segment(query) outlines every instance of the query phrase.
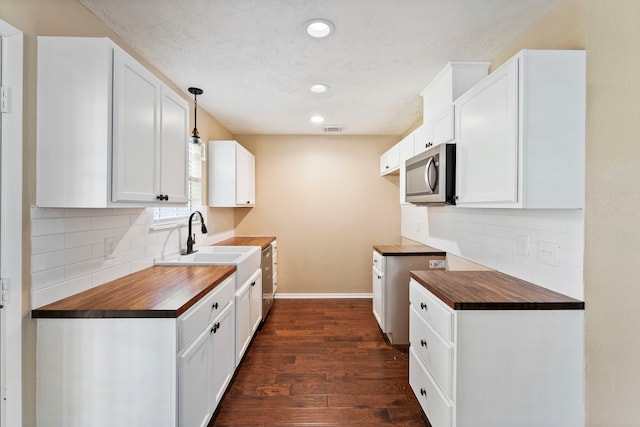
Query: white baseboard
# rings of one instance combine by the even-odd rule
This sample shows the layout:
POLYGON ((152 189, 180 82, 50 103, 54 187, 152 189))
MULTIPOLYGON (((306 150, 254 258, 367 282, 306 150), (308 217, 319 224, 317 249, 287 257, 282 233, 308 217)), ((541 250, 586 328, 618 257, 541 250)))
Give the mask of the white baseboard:
POLYGON ((353 299, 372 299, 372 293, 276 293, 273 298, 280 299, 353 299))

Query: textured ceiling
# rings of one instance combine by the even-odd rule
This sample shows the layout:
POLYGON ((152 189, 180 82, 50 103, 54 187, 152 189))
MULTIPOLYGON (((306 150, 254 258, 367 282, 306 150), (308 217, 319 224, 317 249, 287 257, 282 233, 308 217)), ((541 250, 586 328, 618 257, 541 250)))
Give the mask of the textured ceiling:
POLYGON ((198 99, 198 106, 209 112, 234 134, 315 134, 323 132, 322 125, 312 124, 308 119, 316 113, 326 117, 325 125, 341 125, 345 134, 401 135, 421 117, 421 91, 447 62, 453 60, 490 60, 563 0, 78 0, 144 57, 187 93, 186 88, 196 85, 205 91, 198 99), (335 33, 327 39, 318 40, 305 36, 303 24, 313 18, 327 19, 335 23, 335 33), (329 85, 330 90, 323 94, 310 93, 309 87, 318 81, 329 85))

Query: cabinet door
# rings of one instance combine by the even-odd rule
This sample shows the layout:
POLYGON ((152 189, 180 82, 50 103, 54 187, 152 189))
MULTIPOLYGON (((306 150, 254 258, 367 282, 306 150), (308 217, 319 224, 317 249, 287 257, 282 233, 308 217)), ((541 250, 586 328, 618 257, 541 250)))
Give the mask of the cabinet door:
POLYGON ((255 157, 250 152, 240 145, 236 145, 236 205, 255 205, 255 157))
POLYGON ((373 302, 373 312, 374 316, 380 327, 384 332, 383 299, 383 285, 384 275, 380 272, 373 266, 372 284, 373 302))
POLYGON ((210 396, 210 413, 214 412, 222 397, 228 384, 231 380, 235 369, 235 353, 234 344, 235 336, 234 313, 235 305, 231 301, 214 321, 215 331, 213 335, 213 356, 210 361, 210 368, 212 372, 212 376, 210 396))
POLYGON ((207 425, 211 415, 209 395, 210 380, 210 357, 212 338, 211 328, 207 328, 178 356, 179 382, 179 425, 183 427, 201 427, 207 425))
POLYGON ((256 331, 262 319, 262 277, 260 274, 251 284, 251 291, 250 289, 251 297, 250 321, 251 329, 251 336, 256 331))
POLYGON ((188 186, 187 182, 188 170, 188 103, 168 88, 163 87, 162 94, 160 151, 160 194, 167 196, 169 203, 186 203, 188 199, 188 186))
POLYGON ((114 56, 113 155, 112 201, 131 201, 154 202, 159 194, 159 158, 160 82, 148 71, 122 51, 115 49, 114 56))
POLYGON ((461 97, 455 105, 456 112, 457 164, 457 204, 508 203, 517 202, 518 176, 518 62, 515 60, 502 67, 461 97))
POLYGON ((251 335, 251 326, 250 322, 251 308, 251 288, 250 283, 247 283, 236 292, 235 299, 235 330, 236 335, 235 344, 235 365, 238 366, 247 347, 250 341, 251 335))
POLYGON ((433 128, 431 123, 425 123, 414 131, 414 155, 417 155, 425 151, 429 148, 433 146, 433 128))
POLYGON ((455 135, 454 130, 454 106, 450 105, 443 110, 437 117, 435 117, 432 123, 433 141, 434 146, 440 144, 449 142, 454 140, 455 135))

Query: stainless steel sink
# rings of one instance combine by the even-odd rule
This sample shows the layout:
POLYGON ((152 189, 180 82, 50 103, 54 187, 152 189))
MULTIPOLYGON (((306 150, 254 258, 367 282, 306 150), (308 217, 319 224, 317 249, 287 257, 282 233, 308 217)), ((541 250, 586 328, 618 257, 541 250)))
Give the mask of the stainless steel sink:
POLYGON ((160 265, 236 265, 236 288, 245 283, 260 267, 261 259, 261 254, 260 247, 254 246, 210 246, 197 249, 199 251, 186 255, 175 255, 155 259, 154 264, 160 265))

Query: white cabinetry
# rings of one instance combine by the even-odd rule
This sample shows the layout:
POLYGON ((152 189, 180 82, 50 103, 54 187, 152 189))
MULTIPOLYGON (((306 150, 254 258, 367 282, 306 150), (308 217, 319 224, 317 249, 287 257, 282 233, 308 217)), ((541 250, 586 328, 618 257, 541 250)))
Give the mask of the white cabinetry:
POLYGON ((585 51, 545 51, 523 50, 459 98, 455 103, 457 154, 457 206, 521 208, 582 208, 584 201, 585 83, 585 51))
POLYGON ((207 324, 198 337, 183 351, 178 356, 179 374, 179 410, 180 426, 206 426, 232 377, 235 368, 233 348, 234 342, 234 303, 229 303, 211 323, 207 324))
POLYGON ((45 207, 121 207, 178 204, 187 202, 187 173, 188 103, 107 38, 52 37, 38 37, 37 162, 37 205, 45 207))
POLYGON ((226 279, 178 318, 38 318, 37 323, 37 414, 38 426, 85 426, 104 427, 132 425, 138 426, 199 427, 206 426, 234 373, 234 300, 235 274, 226 279))
POLYGON ((486 76, 490 64, 486 62, 449 62, 421 93, 423 100, 423 125, 415 131, 414 146, 414 156, 432 147, 442 143, 453 141, 455 137, 454 116, 453 102, 462 94, 486 76))
POLYGON ((278 269, 277 250, 278 246, 277 245, 277 240, 271 243, 272 249, 272 262, 273 284, 273 292, 274 298, 277 291, 278 275, 278 269))
POLYGON ((399 150, 399 145, 397 144, 390 148, 384 153, 380 156, 380 175, 386 175, 392 173, 397 173, 399 169, 400 165, 399 150))
POLYGON ((262 274, 260 268, 243 284, 238 284, 235 295, 236 307, 236 327, 235 350, 235 366, 238 366, 249 345, 254 334, 260 324, 262 317, 262 274))
POLYGON ((209 206, 216 207, 251 207, 255 205, 255 156, 234 140, 217 140, 209 142, 209 206))
POLYGON ((583 425, 582 404, 583 310, 453 310, 412 278, 410 288, 410 329, 409 382, 421 406, 433 427, 467 427, 558 426, 577 427, 583 425))

